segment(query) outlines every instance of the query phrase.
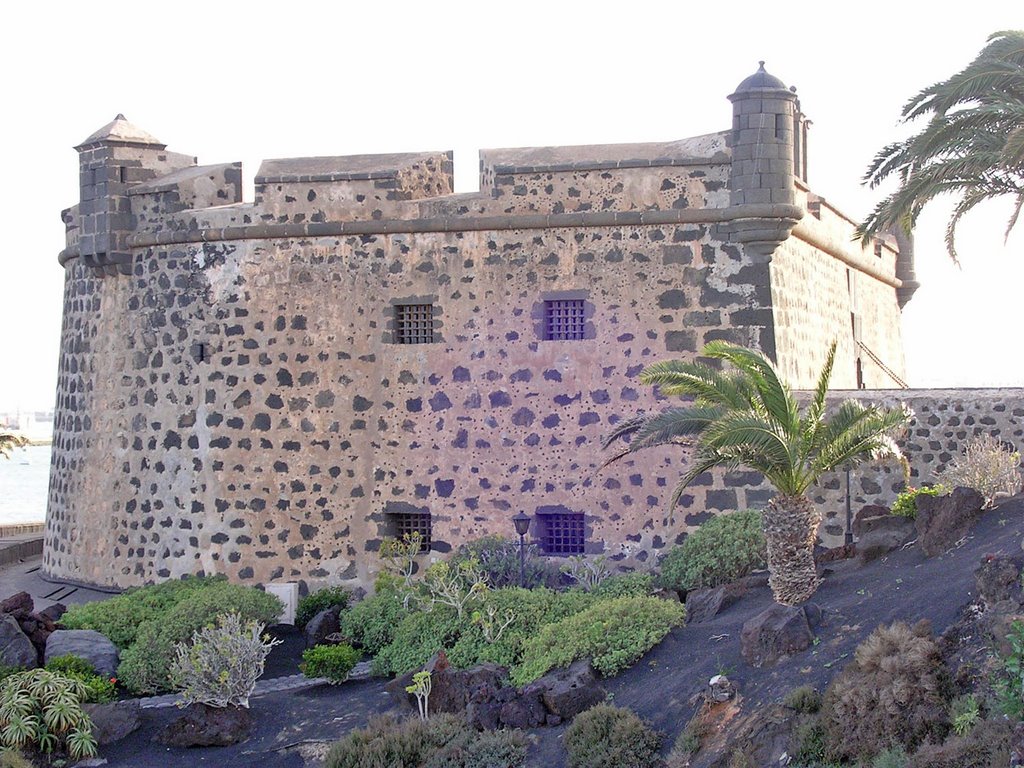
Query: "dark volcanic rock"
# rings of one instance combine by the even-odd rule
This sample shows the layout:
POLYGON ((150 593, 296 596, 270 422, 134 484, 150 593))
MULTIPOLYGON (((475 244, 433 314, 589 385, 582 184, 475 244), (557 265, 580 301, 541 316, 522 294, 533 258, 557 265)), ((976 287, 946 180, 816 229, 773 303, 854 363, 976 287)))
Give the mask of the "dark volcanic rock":
POLYGON ((858 555, 862 563, 870 562, 904 545, 914 537, 916 530, 914 520, 902 516, 885 514, 881 516, 864 518, 861 522, 861 534, 856 546, 858 555))
POLYGON ((307 623, 304 632, 306 647, 310 648, 327 642, 327 636, 340 632, 339 618, 342 608, 341 606, 333 606, 318 613, 307 623))
POLYGON ((30 640, 23 632, 14 616, 9 614, 0 616, 0 664, 11 667, 32 668, 38 666, 38 656, 37 651, 30 640))
MULTIPOLYGON (((495 698, 498 691, 507 685, 507 670, 495 664, 484 664, 465 670, 458 670, 451 667, 444 652, 440 650, 423 668, 431 673, 431 691, 429 699, 430 712, 435 713, 443 712, 457 714, 465 712, 471 701, 478 703, 495 698)), ((412 684, 413 673, 408 673, 392 680, 384 688, 402 706, 415 707, 415 698, 405 690, 412 684)))
POLYGON ((805 610, 801 607, 779 605, 775 604, 745 623, 741 631, 741 653, 745 661, 755 667, 771 665, 782 659, 807 649, 812 643, 813 637, 805 610))
POLYGON ((526 729, 539 727, 546 724, 548 714, 540 697, 540 692, 536 689, 524 689, 516 698, 502 705, 499 715, 500 722, 504 727, 526 729))
POLYGON ((926 556, 931 557, 941 554, 950 548, 966 535, 981 513, 984 502, 983 496, 975 490, 957 487, 950 495, 936 497, 924 495, 917 496, 917 509, 916 526, 919 544, 926 556))
POLYGON ((130 734, 141 726, 141 709, 139 701, 134 699, 99 704, 84 704, 83 709, 90 717, 93 724, 92 733, 100 746, 118 741, 130 734))
POLYGON ((686 618, 688 623, 700 623, 710 620, 742 597, 747 592, 747 586, 745 582, 740 581, 712 588, 694 590, 687 593, 686 600, 686 618))
POLYGON ((0 602, 0 612, 9 614, 20 620, 26 617, 34 611, 34 604, 30 595, 26 592, 20 592, 0 602))
POLYGON ((882 505, 873 505, 866 505, 859 510, 855 515, 852 521, 852 531, 855 537, 860 537, 863 532, 863 521, 866 519, 881 516, 886 516, 890 514, 890 509, 882 505))
POLYGON ((253 716, 247 708, 235 707, 216 708, 201 704, 192 704, 185 709, 183 715, 170 723, 153 738, 156 742, 173 747, 224 746, 235 744, 248 738, 254 726, 253 716))
POLYGON ((522 690, 527 696, 527 688, 540 690, 540 699, 550 714, 565 720, 571 719, 581 712, 605 700, 608 692, 599 684, 590 666, 589 660, 583 659, 575 662, 567 668, 554 671, 540 678, 522 690))
POLYGON ((975 572, 976 585, 978 597, 990 606, 1009 600, 1019 604, 1022 597, 1021 570, 1024 563, 1020 557, 994 557, 984 557, 980 566, 975 572))
POLYGON ((67 611, 67 607, 60 603, 54 603, 54 604, 38 612, 38 615, 46 618, 54 622, 58 622, 67 611))
POLYGON ((106 677, 115 677, 118 664, 118 651, 115 645, 105 636, 95 630, 57 630, 48 635, 45 647, 45 662, 55 657, 71 654, 86 660, 96 669, 97 674, 106 677))

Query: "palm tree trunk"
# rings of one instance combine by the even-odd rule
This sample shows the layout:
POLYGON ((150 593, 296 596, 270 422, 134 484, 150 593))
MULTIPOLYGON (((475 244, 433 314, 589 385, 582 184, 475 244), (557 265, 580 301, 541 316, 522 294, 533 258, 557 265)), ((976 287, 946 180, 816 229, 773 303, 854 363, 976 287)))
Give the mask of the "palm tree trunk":
POLYGON ((763 525, 767 546, 767 558, 769 573, 769 585, 777 602, 784 605, 796 605, 809 599, 815 592, 819 583, 814 557, 814 548, 821 519, 820 513, 809 499, 802 495, 790 496, 778 494, 769 501, 763 515, 763 525))

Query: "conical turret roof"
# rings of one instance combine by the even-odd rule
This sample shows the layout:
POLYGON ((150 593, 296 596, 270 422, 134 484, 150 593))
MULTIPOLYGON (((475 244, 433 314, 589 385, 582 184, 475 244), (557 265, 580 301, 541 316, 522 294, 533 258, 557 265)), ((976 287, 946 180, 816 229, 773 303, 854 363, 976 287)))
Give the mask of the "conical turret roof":
POLYGON ((743 80, 736 88, 736 93, 759 89, 769 88, 776 89, 786 89, 786 85, 778 78, 770 74, 765 70, 764 61, 760 61, 758 70, 752 75, 743 80))
POLYGON ((118 114, 113 120, 96 131, 74 148, 80 150, 100 143, 115 143, 154 146, 162 149, 167 146, 151 135, 129 122, 122 114, 118 114))

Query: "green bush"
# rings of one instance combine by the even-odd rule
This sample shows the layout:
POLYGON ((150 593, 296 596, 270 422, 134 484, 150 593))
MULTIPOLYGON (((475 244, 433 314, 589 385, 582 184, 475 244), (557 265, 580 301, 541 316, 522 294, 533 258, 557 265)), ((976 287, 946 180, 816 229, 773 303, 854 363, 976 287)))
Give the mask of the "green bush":
POLYGON ((623 597, 641 597, 651 595, 654 589, 654 577, 649 573, 639 572, 624 574, 616 574, 605 579, 593 589, 591 593, 596 599, 601 600, 623 597))
POLYGON ((324 761, 325 768, 518 768, 525 763, 526 741, 519 731, 499 731, 479 733, 469 727, 463 719, 447 714, 438 714, 425 722, 418 719, 401 720, 389 715, 372 718, 366 728, 353 730, 343 739, 332 746, 324 761))
POLYGON ((299 668, 307 678, 325 678, 333 683, 341 683, 348 679, 349 674, 360 658, 361 654, 349 645, 342 644, 338 645, 318 645, 304 651, 302 655, 303 661, 299 668))
POLYGON ((34 749, 45 755, 66 753, 73 761, 96 755, 96 742, 91 733, 92 723, 81 707, 85 697, 85 687, 80 681, 43 669, 34 669, 12 675, 5 680, 0 691, 0 746, 8 749, 19 750, 25 748, 34 749))
POLYGON ((338 606, 346 608, 350 596, 347 590, 341 587, 336 586, 321 589, 307 595, 299 600, 296 612, 295 625, 300 628, 304 628, 309 621, 321 611, 338 606))
MULTIPOLYGON (((463 560, 475 560, 486 575, 488 584, 491 589, 520 586, 520 573, 519 542, 513 539, 495 535, 489 535, 466 543, 460 546, 453 559, 456 563, 463 560)), ((535 544, 526 544, 524 548, 524 562, 525 588, 532 588, 546 586, 552 587, 560 584, 560 572, 541 557, 535 544)))
POLYGON ((45 665, 45 669, 79 681, 84 685, 85 691, 82 703, 105 703, 113 701, 116 697, 116 683, 114 679, 98 675, 95 669, 88 661, 72 654, 54 657, 45 665))
POLYGON ((109 599, 71 607, 60 619, 60 625, 69 629, 90 629, 98 631, 109 639, 122 651, 134 643, 142 626, 152 620, 159 619, 180 602, 200 590, 225 582, 224 577, 187 577, 182 579, 129 590, 122 594, 109 599))
POLYGON ((410 615, 410 611, 403 607, 402 597, 397 590, 379 588, 376 594, 354 604, 339 617, 340 632, 369 655, 376 655, 393 640, 398 625, 406 616, 410 615))
POLYGON ((787 708, 795 710, 799 713, 812 714, 818 712, 821 706, 821 694, 812 686, 808 685, 804 685, 789 691, 784 698, 783 703, 787 708))
POLYGON ((1010 653, 1002 658, 1002 668, 1000 677, 996 682, 996 688, 999 706, 1004 713, 1016 720, 1024 719, 1024 622, 1018 620, 1012 623, 1006 639, 1010 647, 1010 653))
POLYGON ((275 622, 283 607, 279 599, 258 589, 231 584, 224 580, 215 580, 203 588, 194 591, 185 599, 178 602, 163 617, 145 622, 139 629, 135 643, 123 652, 118 670, 118 678, 125 687, 137 694, 150 694, 171 690, 169 671, 176 654, 174 644, 190 642, 195 631, 214 624, 218 616, 236 612, 244 622, 254 621, 265 625, 275 622))
POLYGON ((511 671, 511 680, 517 685, 524 685, 554 668, 567 666, 576 659, 590 657, 595 670, 606 676, 613 675, 628 667, 664 638, 671 628, 684 622, 685 609, 677 603, 650 597, 627 597, 596 603, 585 610, 543 627, 525 643, 522 662, 511 671))
POLYGON ((684 592, 701 588, 718 586, 735 580, 766 566, 766 545, 762 527, 761 511, 743 510, 714 517, 704 523, 678 546, 673 548, 662 561, 660 566, 662 586, 684 592))
POLYGON ((892 506, 891 511, 892 515, 904 516, 915 520, 917 513, 917 497, 924 495, 929 496, 938 496, 943 495, 949 492, 944 486, 932 486, 931 487, 909 488, 899 494, 892 506))
POLYGON ((1007 766, 1011 765, 1011 751, 1014 744, 1014 723, 1004 720, 986 720, 978 723, 969 733, 962 735, 950 734, 942 744, 924 744, 915 752, 905 764, 907 768, 987 768, 1007 766))
POLYGON ((436 606, 430 611, 415 611, 406 616, 397 626, 392 642, 380 650, 373 660, 372 668, 375 675, 401 674, 421 668, 439 650, 452 648, 464 627, 468 626, 468 619, 458 619, 454 609, 447 606, 436 606))
POLYGON ((651 768, 658 764, 658 751, 662 736, 644 724, 632 711, 601 703, 577 716, 564 734, 564 742, 568 755, 567 768, 651 768))

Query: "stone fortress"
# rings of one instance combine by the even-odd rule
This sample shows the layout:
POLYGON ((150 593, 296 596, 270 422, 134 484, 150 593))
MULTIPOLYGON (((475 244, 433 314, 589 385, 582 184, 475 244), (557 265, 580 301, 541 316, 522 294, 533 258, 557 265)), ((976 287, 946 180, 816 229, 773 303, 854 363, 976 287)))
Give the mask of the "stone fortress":
MULTIPOLYGON (((670 515, 666 505, 686 460, 682 451, 663 451, 603 468, 602 437, 618 419, 665 404, 636 379, 643 366, 667 357, 692 355, 713 338, 755 346, 773 357, 794 386, 810 387, 832 339, 840 345, 833 386, 882 390, 904 386, 900 312, 916 287, 911 249, 891 241, 853 242, 853 223, 807 187, 807 125, 795 93, 761 68, 732 93, 732 129, 670 143, 481 151, 480 192, 454 195, 451 152, 266 160, 255 177, 255 201, 243 203, 240 163, 200 166, 119 117, 79 144, 81 197, 63 216, 68 244, 59 257, 67 278, 43 569, 52 578, 118 588, 194 573, 222 573, 239 582, 372 583, 381 538, 417 529, 429 538, 424 562, 485 533, 513 535, 512 515, 523 510, 533 517, 530 537, 548 554, 603 553, 624 567, 641 567, 714 513, 763 504, 771 493, 752 472, 709 473, 670 515)), ((997 391, 953 405, 945 394, 915 393, 918 416, 910 436, 923 472, 948 458, 982 418, 1019 437, 1024 414, 997 391)), ((855 502, 891 501, 903 478, 892 468, 858 474, 855 502)), ((821 488, 826 540, 840 538, 843 491, 837 478, 821 488)), ((891 400, 898 392, 863 393, 891 400)))

